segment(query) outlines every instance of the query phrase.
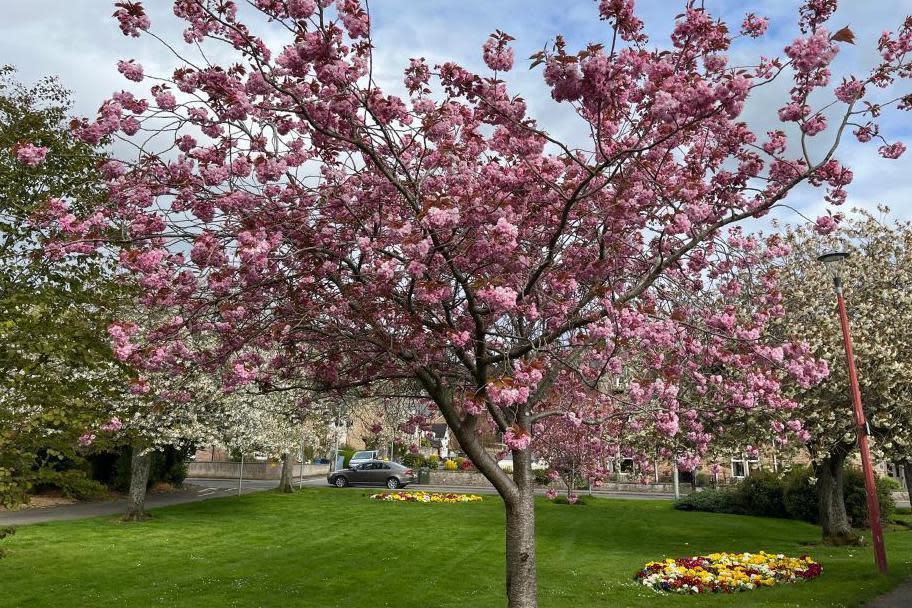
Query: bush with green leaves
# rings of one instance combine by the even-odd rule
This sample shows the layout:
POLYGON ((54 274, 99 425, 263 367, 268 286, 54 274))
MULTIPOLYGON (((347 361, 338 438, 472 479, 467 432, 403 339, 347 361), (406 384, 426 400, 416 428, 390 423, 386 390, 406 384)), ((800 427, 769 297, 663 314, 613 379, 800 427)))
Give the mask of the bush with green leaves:
POLYGON ((760 516, 777 517, 788 517, 784 502, 784 491, 782 479, 774 473, 765 471, 756 471, 736 485, 737 503, 742 513, 760 516))
POLYGON ((533 474, 535 481, 538 485, 549 485, 551 480, 548 475, 548 471, 544 469, 533 469, 533 474))
POLYGON ((815 524, 819 523, 819 504, 818 493, 809 469, 805 467, 796 467, 786 473, 783 479, 783 501, 788 518, 810 522, 815 524))
POLYGON ((412 468, 422 468, 427 466, 427 462, 424 456, 420 454, 414 453, 408 453, 403 456, 402 461, 402 465, 412 468))
MULTIPOLYGON (((864 485, 864 477, 862 472, 855 468, 847 468, 844 473, 844 498, 846 505, 846 511, 853 526, 857 528, 869 526, 867 514, 867 497, 864 485)), ((881 477, 876 480, 878 500, 881 513, 881 521, 889 521, 895 513, 896 505, 892 497, 892 491, 898 488, 898 484, 892 479, 881 477)))
POLYGON ((742 513, 737 492, 732 488, 719 488, 717 489, 708 489, 697 492, 693 492, 675 501, 674 508, 679 510, 737 514, 742 513))
MULTIPOLYGON (((817 523, 819 518, 817 489, 811 471, 805 467, 797 467, 781 476, 766 472, 758 472, 728 488, 708 489, 688 495, 674 502, 675 509, 760 516, 781 517, 817 523)), ((863 475, 858 469, 847 468, 844 474, 844 497, 847 512, 854 527, 868 527, 867 516, 867 506, 863 475)), ((889 478, 878 478, 877 485, 882 520, 887 521, 893 517, 896 506, 891 494, 898 484, 889 478)))
POLYGON ((77 500, 89 500, 101 498, 107 493, 107 488, 97 481, 89 477, 84 470, 76 469, 70 469, 59 471, 45 468, 38 471, 34 484, 35 491, 39 492, 54 489, 60 490, 66 497, 77 500))

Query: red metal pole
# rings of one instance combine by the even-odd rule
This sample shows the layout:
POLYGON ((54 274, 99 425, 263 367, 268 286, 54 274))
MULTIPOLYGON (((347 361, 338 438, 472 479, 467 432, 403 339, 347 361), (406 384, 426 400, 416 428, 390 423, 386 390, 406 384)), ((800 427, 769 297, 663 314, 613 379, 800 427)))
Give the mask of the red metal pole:
POLYGON ((855 364, 847 313, 840 280, 836 279, 835 283, 836 287, 839 313, 847 359, 849 379, 850 383, 859 448, 861 455, 865 484, 869 520, 874 548, 876 565, 880 572, 886 574, 888 569, 880 517, 880 511, 875 480, 868 441, 868 430, 862 404, 860 391, 855 364))

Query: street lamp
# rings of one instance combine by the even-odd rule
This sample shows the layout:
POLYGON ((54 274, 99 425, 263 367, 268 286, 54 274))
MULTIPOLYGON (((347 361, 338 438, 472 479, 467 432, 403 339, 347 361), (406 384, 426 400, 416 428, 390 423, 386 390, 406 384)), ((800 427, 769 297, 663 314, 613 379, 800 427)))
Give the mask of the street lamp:
POLYGON ((861 455, 867 501, 868 513, 874 548, 876 565, 881 573, 887 573, 887 563, 882 530, 880 520, 880 511, 868 440, 870 430, 864 414, 855 364, 846 308, 843 293, 841 271, 844 263, 848 256, 847 252, 828 252, 818 257, 818 261, 823 263, 832 277, 837 296, 838 309, 847 361, 849 380, 853 404, 858 444, 861 455))

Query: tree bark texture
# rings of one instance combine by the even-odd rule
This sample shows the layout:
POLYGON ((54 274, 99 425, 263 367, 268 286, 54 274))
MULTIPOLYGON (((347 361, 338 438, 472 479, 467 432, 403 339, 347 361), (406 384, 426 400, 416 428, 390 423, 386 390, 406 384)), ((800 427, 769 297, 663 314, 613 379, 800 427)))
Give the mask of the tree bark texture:
POLYGON ((506 572, 508 604, 510 608, 536 608, 537 601, 535 526, 534 495, 531 484, 524 484, 516 497, 505 501, 506 517, 506 572))
POLYGON ((824 539, 838 545, 858 543, 858 537, 853 531, 848 518, 844 501, 843 480, 844 465, 849 450, 841 446, 831 450, 820 462, 816 467, 819 508, 819 517, 824 539))
POLYGON ((147 488, 153 455, 151 451, 143 453, 143 448, 134 446, 132 450, 130 485, 127 511, 123 517, 124 521, 140 521, 148 517, 144 509, 147 488))
POLYGON ((280 482, 278 486, 278 491, 285 493, 290 493, 294 492, 293 479, 293 463, 294 459, 290 454, 286 453, 282 455, 282 466, 280 482))

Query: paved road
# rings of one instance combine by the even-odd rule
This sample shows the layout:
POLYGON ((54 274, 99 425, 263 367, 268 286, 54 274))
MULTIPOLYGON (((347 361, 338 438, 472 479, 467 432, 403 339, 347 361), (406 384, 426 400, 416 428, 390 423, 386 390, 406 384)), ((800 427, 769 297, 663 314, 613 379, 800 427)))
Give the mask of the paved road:
MULTIPOLYGON (((0 512, 0 525, 20 525, 53 521, 80 519, 99 516, 117 515, 126 511, 126 498, 106 501, 80 503, 10 512, 0 512)), ((197 483, 196 480, 187 480, 187 487, 182 490, 168 493, 148 494, 145 507, 149 509, 228 496, 238 494, 237 480, 227 484, 222 483, 212 484, 197 483)), ((242 494, 261 491, 275 487, 278 483, 274 481, 248 481, 243 483, 242 494)))
MULTIPOLYGON (((0 512, 0 525, 21 525, 54 521, 80 519, 92 517, 116 515, 126 510, 126 499, 110 501, 83 503, 44 508, 31 509, 15 512, 0 512)), ((222 497, 237 495, 238 489, 238 481, 233 479, 210 479, 190 478, 186 480, 187 488, 180 491, 163 494, 149 494, 145 505, 149 509, 222 497)), ((441 492, 465 492, 489 494, 495 494, 495 489, 488 487, 433 486, 427 485, 412 485, 407 489, 441 492)), ((616 493, 594 492, 595 496, 628 499, 652 499, 671 500, 671 495, 651 493, 616 493)), ((272 489, 278 484, 276 480, 244 480, 241 493, 245 494, 272 489)), ((324 477, 314 477, 301 480, 295 479, 295 484, 302 488, 329 487, 324 477)), ((366 486, 357 486, 339 490, 364 490, 366 486)))

